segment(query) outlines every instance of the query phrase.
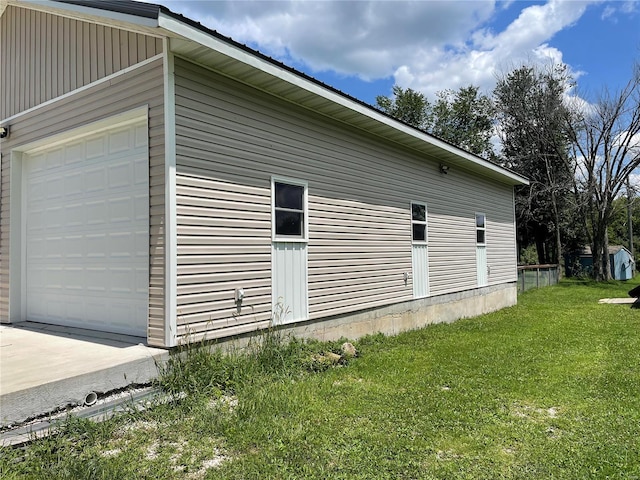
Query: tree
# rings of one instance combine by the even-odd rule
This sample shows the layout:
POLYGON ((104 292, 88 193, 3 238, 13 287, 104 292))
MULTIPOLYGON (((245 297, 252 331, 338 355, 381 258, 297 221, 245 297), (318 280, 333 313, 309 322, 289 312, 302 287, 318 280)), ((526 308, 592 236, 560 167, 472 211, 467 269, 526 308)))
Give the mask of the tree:
POLYGON ((606 280, 611 278, 608 251, 609 241, 608 228, 612 221, 615 210, 613 201, 620 196, 629 176, 640 164, 640 64, 636 64, 631 78, 624 88, 614 93, 605 90, 595 104, 584 107, 581 103, 574 106, 571 127, 571 135, 574 148, 574 162, 566 165, 571 172, 574 185, 574 193, 579 202, 580 214, 591 246, 593 258, 593 272, 595 280, 606 280))
POLYGON ((427 113, 430 108, 430 105, 425 95, 410 88, 404 89, 397 85, 392 88, 393 97, 376 96, 376 106, 381 110, 391 116, 405 123, 421 130, 425 130, 426 124, 427 113))
POLYGON ((377 108, 403 122, 427 132, 458 147, 465 149, 470 152, 491 159, 495 158, 491 142, 494 124, 493 119, 493 108, 490 98, 485 95, 479 94, 479 88, 474 86, 465 87, 456 91, 446 90, 436 93, 437 100, 432 104, 425 95, 410 88, 404 89, 398 86, 393 86, 393 97, 377 96, 376 101, 377 108))
POLYGON ((547 67, 522 66, 499 78, 494 93, 494 100, 502 142, 502 160, 504 165, 528 177, 531 185, 518 188, 516 192, 516 211, 519 241, 522 247, 535 243, 537 250, 539 263, 562 263, 563 230, 566 244, 575 234, 570 227, 571 206, 567 200, 570 196, 572 182, 567 167, 571 162, 570 155, 569 111, 564 102, 564 96, 572 84, 572 79, 564 66, 555 65, 547 67))
POLYGON ((613 202, 613 209, 611 221, 608 227, 608 234, 609 240, 612 245, 622 245, 630 249, 629 226, 629 219, 632 223, 633 234, 633 245, 640 245, 640 198, 632 191, 630 199, 626 196, 616 198, 613 202), (631 207, 630 211, 631 215, 629 217, 629 206, 631 207))
POLYGON ((491 140, 494 131, 494 107, 491 99, 487 96, 479 93, 479 87, 469 86, 455 90, 444 90, 437 93, 437 99, 427 116, 427 130, 435 136, 475 154, 488 159, 496 159, 491 140))

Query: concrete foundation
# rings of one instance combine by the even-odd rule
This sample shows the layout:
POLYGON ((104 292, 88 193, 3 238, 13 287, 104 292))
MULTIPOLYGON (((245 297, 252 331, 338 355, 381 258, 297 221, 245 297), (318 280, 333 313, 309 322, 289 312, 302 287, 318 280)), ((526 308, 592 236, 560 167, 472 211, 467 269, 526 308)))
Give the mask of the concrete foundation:
POLYGON ((335 340, 341 338, 356 339, 366 335, 379 332, 388 335, 395 335, 402 332, 417 329, 433 323, 449 323, 459 319, 473 317, 494 311, 517 304, 517 283, 510 283, 431 297, 400 303, 378 308, 297 325, 287 330, 293 335, 300 338, 316 338, 327 341, 335 340))
MULTIPOLYGON (((517 304, 517 283, 513 282, 448 294, 434 296, 338 316, 298 323, 294 325, 281 327, 278 330, 285 335, 290 335, 300 338, 314 338, 323 341, 330 341, 345 338, 354 340, 369 334, 380 333, 387 335, 395 335, 405 331, 415 330, 434 323, 450 323, 460 319, 472 317, 495 311, 517 304)), ((260 331, 228 339, 217 340, 215 344, 224 349, 242 349, 259 336, 260 331)))

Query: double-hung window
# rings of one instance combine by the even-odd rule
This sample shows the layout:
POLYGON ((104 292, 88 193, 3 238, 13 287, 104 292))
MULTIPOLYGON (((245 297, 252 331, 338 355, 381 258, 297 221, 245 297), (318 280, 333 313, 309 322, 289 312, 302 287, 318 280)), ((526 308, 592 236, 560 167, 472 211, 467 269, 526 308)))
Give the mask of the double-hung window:
POLYGON ((273 221, 272 226, 272 236, 275 241, 307 241, 307 183, 288 180, 272 179, 272 217, 273 221))
POLYGON ((427 228, 427 212, 425 203, 411 202, 412 220, 412 239, 413 243, 420 243, 427 244, 428 233, 427 228))
POLYGON ((476 213, 476 242, 478 246, 482 246, 486 245, 486 218, 485 214, 481 213, 476 213))

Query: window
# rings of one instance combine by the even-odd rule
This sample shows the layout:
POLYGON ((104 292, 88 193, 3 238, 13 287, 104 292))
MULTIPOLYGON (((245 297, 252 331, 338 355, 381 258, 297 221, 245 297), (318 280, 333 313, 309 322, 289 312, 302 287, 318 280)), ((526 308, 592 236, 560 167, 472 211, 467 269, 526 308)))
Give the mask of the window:
POLYGON ((485 223, 486 221, 485 214, 481 213, 476 213, 476 239, 478 245, 486 245, 486 240, 485 236, 486 234, 486 227, 485 223))
POLYGON ((298 241, 306 239, 306 195, 307 187, 306 183, 286 180, 282 180, 272 179, 272 218, 273 238, 285 241, 289 240, 298 241))
POLYGON ((427 214, 426 205, 422 203, 413 202, 411 203, 412 219, 412 239, 414 243, 427 243, 427 214))

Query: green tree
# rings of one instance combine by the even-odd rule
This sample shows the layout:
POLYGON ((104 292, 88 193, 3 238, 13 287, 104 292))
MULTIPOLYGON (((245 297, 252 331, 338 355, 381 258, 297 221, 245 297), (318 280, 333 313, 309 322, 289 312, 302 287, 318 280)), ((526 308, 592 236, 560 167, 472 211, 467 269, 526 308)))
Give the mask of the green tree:
POLYGON ((376 104, 377 108, 403 122, 427 132, 454 145, 473 153, 489 159, 495 158, 491 140, 494 129, 494 112, 491 99, 485 95, 479 94, 479 88, 474 86, 465 87, 458 90, 444 90, 436 94, 437 100, 432 103, 425 95, 410 88, 405 89, 394 85, 391 97, 380 96, 376 97, 376 104))
POLYGON ((572 87, 572 79, 563 65, 544 68, 533 66, 522 66, 499 78, 494 93, 494 102, 500 127, 502 143, 502 161, 504 165, 528 177, 531 185, 518 188, 516 192, 516 211, 519 244, 523 248, 535 243, 537 250, 539 263, 562 263, 563 238, 565 245, 575 239, 575 229, 571 228, 572 206, 569 202, 572 182, 567 167, 570 163, 570 144, 569 111, 563 100, 568 88, 572 87))
POLYGON ((576 103, 572 111, 571 134, 574 149, 573 154, 574 161, 567 164, 573 183, 573 188, 585 230, 592 249, 593 261, 593 275, 596 280, 607 280, 611 278, 608 250, 609 242, 609 229, 615 213, 615 199, 620 196, 626 185, 628 178, 640 165, 640 64, 635 64, 631 80, 618 92, 604 91, 595 103, 585 108, 582 103, 576 103))
POLYGON ((437 99, 430 109, 427 118, 427 130, 435 136, 475 154, 491 160, 496 158, 491 140, 494 132, 494 107, 491 99, 487 96, 479 93, 479 88, 475 86, 468 86, 455 90, 444 90, 437 93, 437 99))
MULTIPOLYGON (((622 245, 631 250, 629 239, 629 198, 626 196, 616 198, 613 202, 613 212, 611 221, 608 227, 609 242, 613 245, 622 245)), ((632 193, 631 200, 631 214, 633 237, 633 245, 636 246, 640 245, 640 198, 634 193, 632 193)))
POLYGON ((426 126, 427 113, 430 109, 430 105, 425 95, 410 88, 404 89, 397 85, 392 88, 393 97, 379 96, 376 97, 376 105, 378 109, 399 120, 418 129, 425 130, 426 126))

